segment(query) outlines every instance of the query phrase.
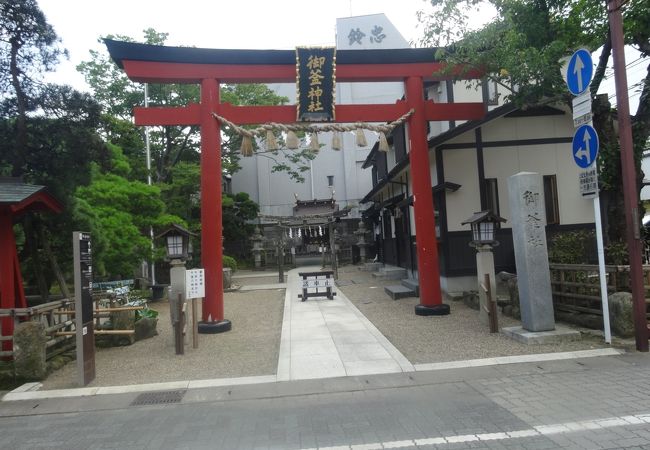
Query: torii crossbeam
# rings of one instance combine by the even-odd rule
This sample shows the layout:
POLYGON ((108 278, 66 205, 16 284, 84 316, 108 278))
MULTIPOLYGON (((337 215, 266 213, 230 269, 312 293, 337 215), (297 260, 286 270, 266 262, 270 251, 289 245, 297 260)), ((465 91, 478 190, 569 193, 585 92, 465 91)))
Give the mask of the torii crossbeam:
MULTIPOLYGON (((295 123, 296 109, 294 105, 272 106, 235 106, 220 102, 219 87, 221 83, 294 83, 296 79, 296 54, 290 50, 234 50, 157 46, 109 40, 104 40, 111 56, 132 81, 152 83, 184 83, 199 84, 201 88, 200 103, 179 107, 161 107, 135 108, 135 125, 199 125, 201 132, 201 178, 202 262, 206 276, 206 293, 200 330, 205 333, 230 330, 230 322, 224 319, 222 280, 222 258, 220 124, 211 114, 215 113, 237 124, 295 123)), ((435 59, 435 48, 385 50, 339 50, 336 54, 336 82, 376 82, 395 81, 405 83, 406 98, 391 104, 336 104, 336 122, 389 122, 414 109, 408 121, 409 155, 413 186, 420 299, 415 312, 419 315, 449 314, 449 307, 442 303, 437 245, 426 129, 428 121, 473 120, 484 117, 483 103, 437 103, 424 99, 424 82, 454 78, 477 78, 481 74, 474 72, 461 74, 460 70, 440 72, 445 66, 435 59)))

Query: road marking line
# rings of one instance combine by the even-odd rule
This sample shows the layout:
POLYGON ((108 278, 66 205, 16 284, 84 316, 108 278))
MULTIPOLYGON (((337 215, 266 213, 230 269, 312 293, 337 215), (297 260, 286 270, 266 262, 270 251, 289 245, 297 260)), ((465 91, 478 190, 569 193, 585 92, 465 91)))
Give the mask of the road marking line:
POLYGON ((370 443, 364 444, 344 445, 312 448, 303 450, 366 450, 403 448, 429 445, 456 444, 476 441, 503 440, 571 433, 596 429, 612 428, 623 426, 632 426, 641 424, 650 423, 650 414, 644 412, 643 414, 620 416, 599 419, 535 426, 529 429, 491 433, 456 435, 418 439, 370 443))

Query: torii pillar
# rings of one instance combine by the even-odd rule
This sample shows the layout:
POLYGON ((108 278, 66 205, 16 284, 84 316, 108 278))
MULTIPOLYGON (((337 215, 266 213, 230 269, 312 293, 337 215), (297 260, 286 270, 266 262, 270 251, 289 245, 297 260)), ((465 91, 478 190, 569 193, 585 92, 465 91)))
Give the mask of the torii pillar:
POLYGON ((441 293, 437 237, 435 231, 435 216, 432 210, 434 205, 433 200, 426 126, 427 121, 425 113, 424 90, 422 78, 416 77, 408 77, 405 82, 405 89, 407 102, 414 112, 409 121, 409 129, 410 149, 409 156, 412 180, 414 214, 416 234, 419 286, 421 303, 415 306, 415 314, 424 316, 433 315, 447 315, 450 311, 449 305, 442 303, 441 293), (417 230, 430 230, 427 232, 417 233, 417 230), (437 301, 426 301, 429 299, 437 299, 437 301))
POLYGON ((200 109, 201 155, 201 254, 203 266, 210 269, 205 271, 206 296, 211 295, 216 296, 216 301, 203 301, 202 316, 203 321, 199 323, 198 328, 200 333, 218 333, 231 330, 231 321, 224 318, 222 260, 223 256, 222 237, 222 178, 220 126, 212 114, 218 112, 218 106, 220 102, 220 94, 219 81, 209 78, 201 80, 201 105, 200 109))
MULTIPOLYGON (((201 182, 202 258, 206 279, 206 295, 203 306, 203 322, 198 326, 201 333, 215 333, 231 329, 231 323, 223 317, 221 191, 220 128, 213 112, 239 125, 249 125, 271 122, 289 124, 296 123, 296 105, 262 106, 236 106, 219 102, 219 83, 291 83, 296 81, 296 58, 294 50, 236 50, 157 46, 104 39, 111 56, 132 81, 155 83, 192 83, 201 85, 201 103, 184 106, 135 108, 135 125, 199 125, 201 129, 201 182)), ((460 68, 440 74, 445 64, 435 59, 436 49, 413 49, 361 50, 339 50, 336 56, 336 82, 377 82, 396 81, 405 83, 406 100, 398 100, 393 104, 336 104, 336 123, 372 122, 389 123, 413 109, 415 113, 409 118, 410 158, 413 184, 420 294, 421 303, 414 308, 417 315, 441 315, 449 313, 449 306, 442 303, 435 222, 426 131, 427 121, 474 120, 482 118, 485 112, 483 103, 436 103, 424 99, 423 80, 468 79, 482 77, 481 73, 460 68)))

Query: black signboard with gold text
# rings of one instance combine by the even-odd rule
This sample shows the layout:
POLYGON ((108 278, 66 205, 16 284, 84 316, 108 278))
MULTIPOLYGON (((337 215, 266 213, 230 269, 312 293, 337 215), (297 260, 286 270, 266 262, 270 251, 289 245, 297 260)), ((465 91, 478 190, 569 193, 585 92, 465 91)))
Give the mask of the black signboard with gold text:
POLYGON ((297 121, 322 122, 333 121, 335 117, 335 86, 336 52, 335 47, 297 47, 296 52, 297 86, 297 121))

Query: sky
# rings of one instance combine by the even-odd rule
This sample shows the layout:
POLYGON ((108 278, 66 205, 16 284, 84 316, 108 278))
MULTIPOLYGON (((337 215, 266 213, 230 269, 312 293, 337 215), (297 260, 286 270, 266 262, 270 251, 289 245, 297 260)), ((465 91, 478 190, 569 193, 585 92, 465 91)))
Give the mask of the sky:
POLYGON ((225 1, 205 0, 38 0, 38 4, 70 53, 70 60, 62 63, 50 81, 71 84, 79 89, 85 86, 82 76, 76 72, 75 66, 85 60, 90 60, 89 49, 103 50, 104 46, 96 41, 100 36, 121 34, 140 40, 144 29, 152 27, 157 31, 170 33, 167 44, 213 48, 266 49, 293 49, 298 46, 334 45, 336 18, 382 13, 386 15, 408 41, 418 41, 421 34, 416 15, 418 10, 426 8, 429 3, 424 0, 329 0, 325 1, 295 0, 229 0, 225 1))
MULTIPOLYGON (((418 42, 423 32, 417 20, 417 10, 429 11, 428 0, 328 0, 324 1, 302 0, 182 0, 37 0, 40 7, 68 50, 71 58, 61 63, 54 74, 48 76, 49 82, 70 84, 79 90, 89 90, 82 76, 75 70, 76 65, 90 58, 89 49, 105 51, 105 45, 98 43, 99 38, 108 34, 129 36, 137 40, 142 39, 142 31, 147 28, 169 33, 167 44, 213 48, 266 49, 293 49, 298 46, 334 45, 336 18, 380 13, 384 13, 408 41, 418 42)), ((626 52, 631 114, 636 112, 639 96, 632 87, 644 74, 648 63, 639 62, 637 52, 626 52)), ((610 73, 598 92, 610 92, 611 101, 615 102, 614 78, 610 73)), ((489 19, 489 14, 482 14, 482 19, 489 19)))

